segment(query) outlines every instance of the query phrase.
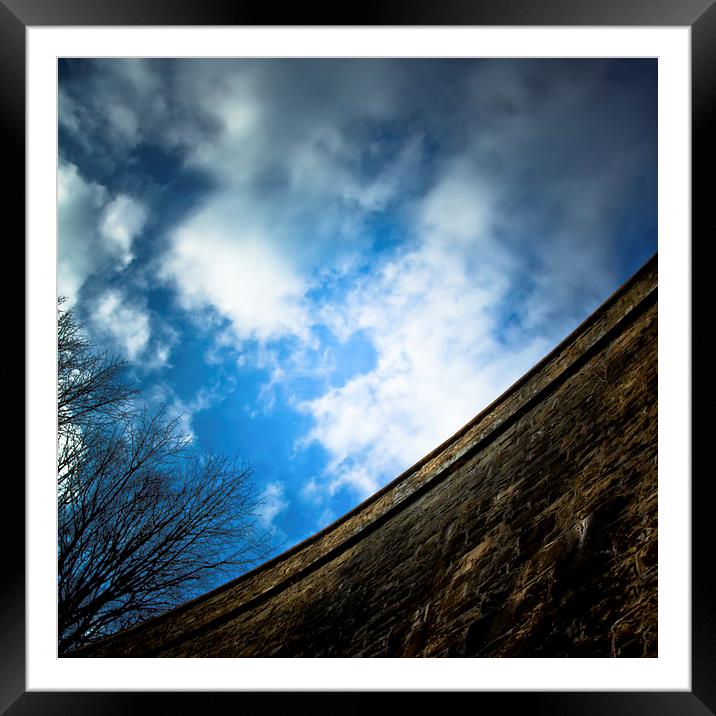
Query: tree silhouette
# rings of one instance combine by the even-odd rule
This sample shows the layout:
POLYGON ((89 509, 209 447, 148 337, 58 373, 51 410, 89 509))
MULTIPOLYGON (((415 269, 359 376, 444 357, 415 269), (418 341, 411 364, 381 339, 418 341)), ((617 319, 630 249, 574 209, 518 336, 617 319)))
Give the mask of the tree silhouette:
POLYGON ((61 299, 58 314, 58 629, 60 654, 168 609, 215 582, 218 575, 235 576, 241 568, 265 558, 269 548, 269 533, 258 531, 254 517, 261 500, 251 482, 251 470, 244 462, 214 454, 199 454, 178 430, 177 418, 170 418, 165 406, 152 413, 139 404, 137 391, 127 378, 125 363, 96 349, 85 336, 71 309, 63 310, 61 299))

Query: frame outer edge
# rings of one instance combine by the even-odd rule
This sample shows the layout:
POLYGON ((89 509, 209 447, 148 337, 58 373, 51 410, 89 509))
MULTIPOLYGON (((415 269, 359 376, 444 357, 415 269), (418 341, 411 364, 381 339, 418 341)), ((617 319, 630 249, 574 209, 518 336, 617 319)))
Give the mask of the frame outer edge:
MULTIPOLYGON (((707 127, 712 124, 716 102, 716 5, 713 0, 693 0, 682 4, 659 2, 609 3, 604 13, 593 11, 597 3, 547 0, 536 23, 520 0, 507 1, 495 12, 457 2, 434 13, 420 0, 408 19, 405 7, 393 13, 378 12, 375 18, 386 24, 601 24, 692 25, 692 124, 693 220, 707 221, 713 235, 713 212, 706 209, 711 198, 705 179, 713 175, 714 141, 707 127)), ((209 0, 203 13, 189 2, 176 2, 173 8, 159 0, 151 0, 141 6, 130 0, 121 5, 115 0, 95 0, 90 17, 82 0, 72 7, 66 0, 57 0, 51 5, 35 0, 1 0, 0 5, 0 85, 3 94, 0 130, 5 141, 6 166, 13 168, 16 181, 8 184, 6 206, 13 207, 24 237, 25 24, 51 25, 64 24, 71 18, 82 24, 230 24, 240 18, 223 6, 225 21, 217 21, 223 8, 209 0), (7 8, 18 8, 21 20, 7 8)), ((526 694, 498 694, 503 709, 506 700, 527 705, 535 713, 553 713, 559 699, 559 711, 589 714, 609 713, 710 714, 716 703, 716 618, 714 611, 716 595, 711 574, 705 573, 711 561, 712 532, 707 531, 709 503, 705 486, 693 480, 693 566, 701 565, 701 574, 692 569, 693 622, 692 693, 556 694, 552 693, 526 694)), ((170 694, 113 694, 85 693, 25 694, 25 604, 24 555, 6 549, 3 579, 0 585, 0 640, 3 656, 0 672, 0 713, 56 713, 124 713, 143 704, 164 705, 170 694)), ((24 504, 24 489, 9 479, 5 488, 13 493, 12 505, 24 504)), ((691 291, 695 308, 710 298, 702 284, 691 291)), ((7 545, 17 542, 17 524, 3 523, 7 545)), ((705 438, 705 429, 694 420, 692 433, 705 438)), ((695 351, 693 366, 702 365, 704 352, 695 351)), ((292 694, 290 705, 307 704, 307 700, 292 694)), ((476 694, 482 703, 489 702, 494 694, 476 694)), ((262 702, 273 701, 278 694, 262 694, 262 702)), ((310 699, 311 713, 315 713, 316 699, 310 699)), ((185 701, 191 694, 173 694, 185 701)), ((238 696, 246 703, 249 693, 238 696)), ((344 712, 348 702, 340 699, 344 712)))
MULTIPOLYGON (((8 179, 3 190, 3 205, 7 210, 4 218, 10 220, 10 228, 5 226, 6 250, 13 249, 14 256, 5 258, 8 263, 18 264, 16 251, 21 252, 19 264, 22 268, 21 277, 25 276, 24 236, 25 228, 25 25, 0 2, 0 135, 3 141, 3 172, 8 179)), ((14 469, 6 472, 3 488, 6 518, 10 512, 15 519, 2 520, 3 543, 3 571, 0 584, 0 713, 25 691, 25 551, 17 547, 19 535, 25 536, 25 501, 24 482, 14 469)), ((13 321, 17 328, 13 335, 22 336, 22 341, 15 339, 13 343, 23 362, 24 385, 27 384, 25 337, 25 314, 15 310, 13 321)), ((26 405, 21 413, 24 430, 26 417, 26 405)), ((24 449, 21 458, 25 476, 24 449)))
POLYGON ((441 4, 430 0, 368 0, 345 7, 335 4, 327 6, 316 3, 288 4, 277 10, 276 6, 239 0, 172 0, 72 0, 0 0, 27 25, 53 25, 80 26, 103 25, 265 25, 471 25, 580 25, 603 26, 675 25, 690 26, 708 8, 712 0, 629 0, 625 2, 610 0, 542 0, 536 2, 524 0, 445 0, 441 4))
MULTIPOLYGON (((713 421, 695 412, 692 389, 692 469, 691 473, 692 509, 692 691, 712 712, 716 712, 716 590, 714 582, 713 559, 714 536, 711 527, 713 520, 710 471, 701 469, 696 475, 696 456, 701 455, 712 436, 713 421)), ((714 133, 716 118, 716 2, 692 25, 692 274, 697 266, 705 274, 703 249, 716 233, 713 205, 713 179, 716 144, 714 133), (702 260, 693 261, 693 255, 698 252, 702 260)), ((692 279, 692 386, 696 372, 702 379, 707 373, 707 361, 712 353, 705 344, 704 336, 708 331, 694 331, 693 326, 708 326, 706 313, 713 302, 713 290, 702 275, 702 281, 696 282, 692 279)), ((713 405, 716 398, 713 380, 699 380, 699 386, 709 391, 709 405, 713 405)), ((705 402, 703 394, 699 392, 702 409, 705 402)))

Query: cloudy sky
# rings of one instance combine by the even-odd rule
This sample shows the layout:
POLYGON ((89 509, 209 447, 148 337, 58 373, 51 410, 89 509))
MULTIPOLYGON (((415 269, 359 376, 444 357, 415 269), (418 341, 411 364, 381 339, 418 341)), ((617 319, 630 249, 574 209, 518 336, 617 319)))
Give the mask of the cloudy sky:
POLYGON ((96 343, 127 360, 148 404, 168 403, 197 447, 245 456, 266 499, 260 521, 272 531, 279 552, 339 517, 446 439, 541 358, 651 256, 657 249, 657 60, 72 60, 59 61, 59 243, 58 290, 75 308, 96 343))

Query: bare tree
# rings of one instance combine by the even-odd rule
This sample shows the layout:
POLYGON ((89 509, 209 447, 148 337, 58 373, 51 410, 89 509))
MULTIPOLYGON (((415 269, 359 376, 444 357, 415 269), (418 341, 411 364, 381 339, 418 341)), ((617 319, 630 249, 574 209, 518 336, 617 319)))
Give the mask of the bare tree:
POLYGON ((215 454, 199 455, 177 429, 177 419, 170 419, 165 408, 152 413, 138 405, 138 393, 127 380, 123 362, 95 350, 85 337, 71 310, 60 308, 58 323, 58 629, 60 654, 168 609, 208 586, 220 574, 233 577, 240 569, 267 556, 268 534, 257 531, 254 516, 260 500, 251 483, 251 470, 246 464, 215 454))

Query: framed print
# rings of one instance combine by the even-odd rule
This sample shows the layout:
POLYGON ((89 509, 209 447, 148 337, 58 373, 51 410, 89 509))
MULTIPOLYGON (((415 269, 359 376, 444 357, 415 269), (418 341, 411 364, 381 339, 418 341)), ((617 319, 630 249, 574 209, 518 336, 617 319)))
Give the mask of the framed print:
MULTIPOLYGON (((690 414, 690 297, 696 310, 709 300, 692 286, 689 208, 694 226, 705 219, 705 175, 712 140, 707 128, 713 104, 715 9, 705 0, 685 8, 638 3, 612 8, 592 3, 399 9, 388 4, 352 17, 285 17, 281 26, 265 25, 263 9, 154 3, 137 10, 120 3, 55 4, 1 0, 0 54, 8 167, 27 180, 12 182, 7 202, 26 229, 26 487, 13 486, 12 504, 26 503, 27 555, 10 549, 2 588, 3 662, 0 705, 11 712, 123 712, 149 706, 160 697, 202 698, 172 691, 237 691, 220 698, 240 698, 250 690, 288 701, 297 691, 332 692, 333 708, 344 708, 347 691, 355 710, 375 691, 470 691, 484 705, 505 703, 548 713, 706 713, 715 711, 713 601, 708 571, 704 478, 690 478, 693 437, 704 429, 690 414), (471 264, 474 256, 459 246, 500 209, 512 220, 498 227, 506 242, 532 231, 555 231, 554 222, 563 221, 563 234, 600 228, 598 209, 610 210, 599 155, 641 178, 620 226, 629 250, 640 256, 644 196, 657 197, 656 178, 649 179, 644 166, 657 166, 657 152, 634 158, 629 147, 650 135, 656 147, 656 116, 640 123, 624 108, 636 97, 658 106, 659 287, 659 632, 634 641, 628 626, 610 632, 603 651, 559 652, 561 626, 540 633, 546 649, 521 654, 514 645, 488 652, 492 625, 470 625, 459 648, 426 647, 424 613, 411 628, 392 628, 382 643, 390 648, 349 653, 350 656, 488 657, 483 659, 352 659, 351 667, 324 645, 312 654, 281 646, 281 621, 265 629, 273 660, 226 658, 236 655, 215 650, 214 639, 240 639, 221 629, 247 607, 210 617, 214 633, 195 628, 134 652, 106 651, 106 659, 73 659, 82 656, 87 634, 105 636, 118 626, 133 627, 143 619, 112 621, 61 631, 59 658, 38 646, 57 628, 48 574, 56 555, 45 549, 57 506, 40 477, 55 460, 35 437, 54 430, 57 416, 37 409, 37 398, 56 385, 50 356, 56 332, 57 308, 46 306, 57 270, 62 295, 92 297, 82 319, 131 361, 141 355, 146 375, 183 375, 192 391, 180 394, 167 380, 157 380, 151 390, 190 445, 197 432, 206 445, 222 451, 225 413, 211 413, 240 380, 260 407, 235 402, 232 430, 249 430, 265 414, 287 407, 283 425, 303 419, 303 431, 277 435, 292 445, 293 466, 316 476, 299 485, 304 517, 279 520, 300 493, 276 476, 261 482, 262 502, 247 506, 271 535, 301 546, 355 516, 365 505, 377 504, 401 478, 387 485, 387 475, 416 462, 399 429, 385 437, 369 429, 365 415, 386 414, 398 426, 403 409, 391 406, 408 383, 448 387, 436 369, 410 372, 410 360, 393 354, 376 336, 403 332, 414 345, 429 343, 423 322, 442 315, 442 325, 452 325, 443 312, 447 304, 459 312, 461 299, 472 307, 492 290, 517 302, 517 285, 540 286, 535 276, 522 277, 512 267, 510 290, 495 287, 510 259, 491 245, 490 260, 498 267, 480 284, 486 268, 471 264), (519 145, 519 136, 504 130, 520 104, 549 97, 566 115, 543 113, 551 132, 562 121, 565 135, 582 120, 607 129, 582 153, 578 130, 569 149, 533 155, 565 192, 574 166, 583 167, 590 199, 572 213, 572 224, 557 212, 516 216, 511 198, 490 188, 489 172, 504 176, 500 142, 519 145), (469 95, 475 58, 505 58, 480 67, 480 81, 497 87, 488 105, 475 105, 482 122, 496 121, 491 145, 463 142, 448 110, 469 95), (598 66, 603 45, 615 94, 589 94, 590 72, 564 70, 555 86, 537 70, 517 93, 511 88, 515 57, 598 66), (57 201, 69 206, 64 215, 74 228, 93 222, 100 244, 91 256, 81 246, 61 246, 55 261, 51 244, 36 237, 54 232, 57 201), (484 207, 459 200, 461 182, 477 180, 466 157, 483 162, 484 207), (136 237, 176 222, 171 241, 156 255, 136 237), (258 98, 254 107, 233 104, 222 89, 239 83, 258 98), (383 94, 374 92, 359 66, 382 60, 370 74, 391 77, 383 94), (407 301, 422 307, 409 329, 390 312, 407 301), (244 225, 247 238, 241 251, 226 246, 226 226, 244 225), (262 299, 247 309, 231 289, 237 279, 262 299), (321 495, 361 494, 366 502, 333 508, 321 495), (191 341, 213 373, 199 373, 180 341, 191 341), (343 122, 364 145, 364 152, 333 131, 331 122, 343 122), (305 240, 299 250, 281 234, 287 226, 301 227, 305 240), (127 57, 151 58, 130 77, 118 63, 127 57), (372 440, 381 447, 362 462, 349 451, 372 440), (338 357, 349 366, 340 383, 325 382, 338 357), (530 34, 553 32, 554 43, 532 51, 530 34), (362 240, 361 230, 379 237, 366 255, 349 242, 362 240), (331 258, 330 269, 302 273, 291 268, 331 258), (125 112, 117 98, 132 95, 144 113, 125 112), (241 161, 225 160, 251 154, 257 171, 243 176, 241 161), (686 84, 691 61, 691 165, 688 155, 689 89, 686 84), (62 130, 42 95, 57 98, 62 130), (176 113, 171 118, 162 108, 171 87, 176 113), (340 186, 341 213, 325 198, 340 186), (287 142, 298 133, 312 137, 296 150, 287 142), (380 379, 350 382, 383 365, 380 379), (154 656, 217 656, 217 659, 146 659, 154 656), (219 263, 194 250, 199 237, 219 263), (228 362, 246 371, 228 376, 219 368, 228 362), (309 230, 305 206, 322 219, 309 230), (411 60, 423 60, 421 88, 411 60), (197 651, 182 651, 181 644, 194 639, 197 651), (549 657, 582 656, 563 660, 557 670, 549 657), (278 203, 276 197, 297 196, 296 203, 278 203), (524 49, 510 52, 519 32, 524 49), (454 139, 450 163, 441 155, 454 139), (506 661, 489 656, 538 656, 506 661), (275 230, 270 243, 265 237, 269 221, 275 230)), ((650 309, 642 295, 631 297, 654 263, 606 303, 620 314, 596 341, 606 346, 632 318, 650 309)), ((584 290, 589 271, 570 258, 550 279, 563 286, 568 302, 584 290)), ((492 314, 466 312, 444 342, 455 347, 452 362, 477 350, 458 327, 492 314)), ((376 526, 424 496, 429 488, 391 493, 376 526)), ((509 342, 524 321, 506 310, 482 340, 509 342)), ((452 584, 495 540, 510 541, 495 528, 456 566, 452 584)), ((495 371, 484 375, 500 387, 484 404, 502 401, 526 364, 515 362, 516 376, 495 371)), ((619 467, 624 502, 639 502, 629 465, 619 467)), ((186 515, 211 501, 211 491, 199 485, 180 513, 186 515)), ((639 553, 638 574, 649 572, 657 559, 655 538, 639 553)), ((524 351, 527 368, 557 343, 534 340, 524 351)), ((412 397, 412 411, 450 411, 446 402, 412 397)), ((540 177, 525 171, 518 193, 526 207, 540 177)), ((572 536, 576 546, 587 536, 596 512, 586 515, 572 536)), ((593 398, 593 393, 570 392, 572 416, 593 398)), ((85 441, 91 427, 72 428, 62 444, 73 455, 77 429, 85 441)), ((296 584, 310 568, 285 566, 286 584, 296 584)), ((637 403, 631 382, 624 382, 621 406, 637 403)), ((529 319, 537 322, 552 309, 536 300, 529 319)), ((427 431, 420 455, 446 438, 427 431)), ((143 506, 160 483, 136 487, 143 506)), ((190 594, 193 600, 221 589, 215 581, 190 594)), ((6 544, 17 544, 18 524, 6 524, 6 544)), ((524 388, 534 406, 548 388, 524 388)), ((438 528, 446 541, 457 538, 447 522, 438 528)), ((535 547, 526 536, 515 544, 518 553, 535 547)), ((214 464, 197 457, 193 475, 214 464)), ((647 415, 642 434, 657 434, 647 415)), ((550 528, 531 537, 549 542, 550 528)), ((267 467, 277 447, 265 447, 267 467)), ((643 290, 656 301, 656 284, 643 290)), ((589 260, 593 273, 600 272, 594 255, 589 260)), ((158 476, 170 460, 151 469, 158 476)), ((330 613, 330 600, 315 603, 330 613)), ((597 520, 615 519, 608 509, 597 520)))

